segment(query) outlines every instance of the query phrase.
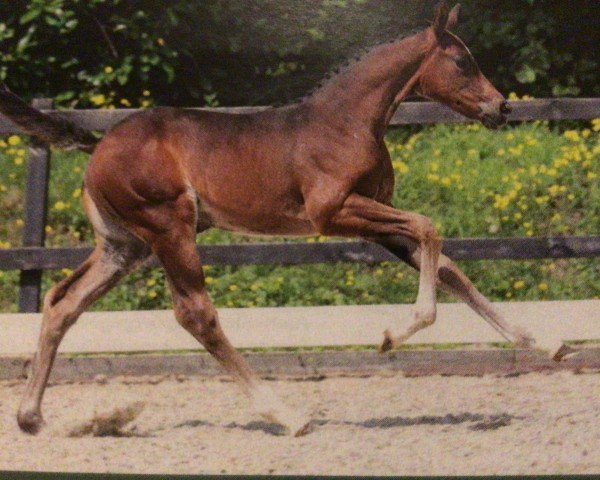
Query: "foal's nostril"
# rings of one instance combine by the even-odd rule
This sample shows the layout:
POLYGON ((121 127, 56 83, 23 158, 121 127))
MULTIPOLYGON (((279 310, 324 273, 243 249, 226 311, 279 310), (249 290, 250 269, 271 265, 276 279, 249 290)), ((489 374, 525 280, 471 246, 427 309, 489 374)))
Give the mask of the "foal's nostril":
POLYGON ((500 113, 504 114, 508 114, 512 112, 512 108, 507 101, 503 101, 500 105, 500 113))

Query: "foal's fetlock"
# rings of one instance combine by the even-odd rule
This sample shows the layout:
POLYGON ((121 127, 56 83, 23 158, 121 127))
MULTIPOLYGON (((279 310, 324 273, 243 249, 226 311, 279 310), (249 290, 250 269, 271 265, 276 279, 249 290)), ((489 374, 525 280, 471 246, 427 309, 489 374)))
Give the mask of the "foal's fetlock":
POLYGON ((40 431, 44 424, 43 417, 39 411, 19 411, 17 415, 17 421, 20 428, 23 432, 33 435, 35 435, 40 431))
POLYGON ((524 328, 516 327, 515 330, 515 339, 513 343, 516 348, 531 349, 535 347, 536 341, 534 337, 524 328))

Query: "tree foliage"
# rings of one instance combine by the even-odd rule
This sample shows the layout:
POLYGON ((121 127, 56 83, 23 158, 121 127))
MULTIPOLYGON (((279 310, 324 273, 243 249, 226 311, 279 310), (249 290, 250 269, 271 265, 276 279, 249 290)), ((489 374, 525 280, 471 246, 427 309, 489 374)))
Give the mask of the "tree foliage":
MULTIPOLYGON (((370 46, 423 27, 432 15, 435 0, 308 0, 303 2, 275 0, 177 0, 169 2, 150 0, 14 0, 0 3, 0 77, 15 91, 28 97, 51 96, 60 104, 74 106, 148 106, 153 100, 161 104, 185 105, 216 104, 270 104, 287 102, 304 94, 334 65, 370 46)), ((544 96, 600 94, 597 78, 600 38, 595 19, 600 18, 600 3, 595 0, 560 2, 547 0, 464 0, 464 20, 459 31, 488 75, 501 90, 544 96)))

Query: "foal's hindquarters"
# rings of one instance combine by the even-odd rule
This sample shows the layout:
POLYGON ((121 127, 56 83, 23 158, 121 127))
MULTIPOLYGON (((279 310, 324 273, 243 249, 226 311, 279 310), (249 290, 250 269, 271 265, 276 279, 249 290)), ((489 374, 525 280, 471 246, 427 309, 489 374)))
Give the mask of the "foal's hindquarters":
POLYGON ((144 141, 142 147, 133 153, 126 138, 121 138, 119 149, 110 140, 101 144, 92 158, 86 176, 84 207, 96 233, 96 248, 90 257, 68 277, 49 291, 44 300, 42 327, 37 352, 33 360, 32 371, 18 413, 18 423, 25 432, 36 433, 42 425, 41 401, 60 341, 82 312, 126 275, 153 255, 158 258, 165 270, 172 296, 176 319, 235 379, 258 413, 268 420, 280 424, 292 434, 301 435, 308 430, 308 420, 282 403, 272 390, 254 375, 243 356, 234 349, 220 326, 217 312, 207 293, 201 264, 195 242, 198 226, 198 202, 176 160, 158 144, 144 141))

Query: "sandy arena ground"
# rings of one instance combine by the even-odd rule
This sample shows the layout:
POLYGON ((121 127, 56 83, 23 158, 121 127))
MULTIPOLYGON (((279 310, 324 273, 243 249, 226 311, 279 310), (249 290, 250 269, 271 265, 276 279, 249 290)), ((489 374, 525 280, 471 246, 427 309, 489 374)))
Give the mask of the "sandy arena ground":
POLYGON ((0 382, 0 470, 32 470, 140 473, 367 474, 388 475, 600 473, 600 374, 561 373, 531 374, 514 377, 435 377, 405 378, 401 376, 358 378, 330 378, 319 381, 277 381, 269 382, 289 404, 307 409, 315 420, 315 431, 302 438, 283 437, 275 426, 263 422, 248 409, 245 399, 232 383, 217 379, 187 378, 137 379, 133 378, 103 379, 96 383, 59 385, 48 388, 44 406, 47 426, 36 438, 19 432, 14 416, 24 383, 0 382), (93 418, 95 414, 143 400, 146 408, 124 429, 130 436, 70 438, 68 433, 93 418))

